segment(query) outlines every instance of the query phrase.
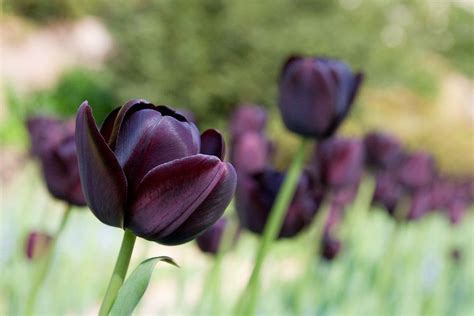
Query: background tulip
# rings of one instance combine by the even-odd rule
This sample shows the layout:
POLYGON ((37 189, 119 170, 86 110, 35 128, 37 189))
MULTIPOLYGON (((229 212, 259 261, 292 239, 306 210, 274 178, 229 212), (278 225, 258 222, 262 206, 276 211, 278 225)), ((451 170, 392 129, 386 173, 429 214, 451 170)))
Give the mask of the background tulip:
POLYGON ((263 134, 252 132, 244 133, 239 137, 233 140, 230 156, 231 156, 230 160, 238 173, 251 174, 261 172, 268 166, 272 155, 272 144, 263 134))
MULTIPOLYGON (((261 234, 265 226, 274 201, 279 191, 285 176, 284 174, 273 169, 268 168, 261 173, 250 176, 240 178, 236 193, 236 209, 242 226, 247 229, 257 234, 261 234)), ((285 217, 284 222, 279 234, 279 238, 286 237, 291 237, 299 233, 301 230, 309 225, 318 209, 322 199, 322 194, 318 195, 315 194, 314 185, 311 178, 307 172, 304 172, 299 179, 298 185, 285 217)))
POLYGON ((373 132, 366 135, 364 139, 364 143, 366 154, 366 159, 368 166, 378 169, 388 169, 397 165, 400 161, 402 157, 402 150, 401 143, 395 137, 391 135, 386 133, 377 132, 373 132))
POLYGON ((403 188, 396 177, 392 172, 388 171, 381 171, 376 174, 376 182, 372 202, 376 204, 380 205, 386 209, 390 215, 394 215, 396 209, 399 202, 402 197, 403 193, 403 188))
POLYGON ((219 251, 219 249, 224 232, 227 226, 227 221, 223 216, 214 224, 202 234, 198 237, 196 239, 197 244, 200 250, 206 253, 215 254, 219 251))
POLYGON ((25 245, 25 251, 26 257, 30 260, 34 260, 39 258, 43 256, 49 249, 50 245, 52 241, 52 236, 44 232, 36 231, 31 231, 28 236, 25 245))
POLYGON ((27 119, 27 126, 30 138, 31 146, 31 153, 38 158, 41 164, 42 173, 48 189, 53 196, 66 202, 73 205, 82 206, 86 204, 81 188, 74 136, 75 124, 73 120, 65 121, 61 121, 53 118, 43 117, 35 117, 27 119))
POLYGON ((76 141, 78 149, 79 166, 82 184, 87 203, 97 218, 107 225, 129 229, 137 236, 164 244, 175 245, 190 241, 211 226, 220 218, 230 201, 235 190, 236 176, 233 166, 223 161, 224 143, 221 135, 216 130, 206 131, 200 136, 197 128, 184 117, 165 106, 156 106, 144 100, 132 100, 120 108, 111 112, 98 131, 90 106, 85 102, 81 105, 77 117, 76 141))
POLYGON ((364 161, 364 150, 361 140, 335 137, 318 144, 315 156, 313 168, 315 168, 316 177, 325 185, 334 188, 352 186, 356 186, 362 177, 364 161))
POLYGON ((230 129, 231 137, 235 139, 243 134, 248 132, 263 133, 267 120, 267 115, 265 110, 261 107, 257 105, 251 104, 245 104, 238 106, 231 116, 230 125, 230 129))
POLYGON ((402 161, 398 171, 399 180, 403 185, 409 189, 414 190, 419 189, 425 187, 431 183, 435 178, 435 169, 434 160, 430 154, 420 151, 407 155, 402 161))
POLYGON ((281 72, 279 86, 279 107, 282 115, 283 121, 288 129, 300 135, 321 139, 331 136, 348 113, 362 81, 362 73, 354 74, 344 62, 332 59, 292 56, 285 63, 281 72))

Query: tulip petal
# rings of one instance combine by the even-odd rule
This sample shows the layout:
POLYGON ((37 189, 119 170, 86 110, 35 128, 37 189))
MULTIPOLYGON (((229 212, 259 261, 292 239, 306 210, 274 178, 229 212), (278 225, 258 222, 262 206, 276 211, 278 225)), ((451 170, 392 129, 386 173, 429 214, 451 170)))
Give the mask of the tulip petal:
POLYGON ((152 109, 156 107, 153 104, 145 100, 141 99, 135 99, 129 101, 119 109, 119 110, 114 121, 113 129, 112 129, 108 143, 111 149, 114 150, 119 132, 121 128, 123 122, 126 116, 132 113, 141 109, 152 109))
POLYGON ((109 113, 103 122, 100 129, 100 132, 106 142, 110 142, 109 141, 111 137, 115 121, 119 112, 121 108, 122 107, 119 107, 115 109, 110 113, 109 113))
POLYGON ((104 223, 112 226, 123 227, 124 210, 127 196, 127 181, 123 172, 114 154, 107 144, 97 128, 91 109, 86 100, 80 107, 77 115, 76 124, 76 142, 81 182, 83 190, 87 203, 96 217, 104 223))
POLYGON ((156 241, 162 244, 173 245, 181 244, 190 241, 210 227, 221 217, 232 198, 236 188, 237 176, 235 171, 231 164, 225 162, 225 169, 219 181, 214 188, 214 189, 204 201, 181 226, 170 234, 163 237, 157 236, 156 241))
POLYGON ((125 173, 128 180, 129 190, 132 194, 136 188, 146 174, 152 169, 161 164, 174 160, 197 154, 199 153, 199 139, 195 141, 193 135, 198 132, 194 124, 185 122, 181 122, 170 116, 164 116, 154 109, 143 109, 130 115, 124 122, 117 138, 115 151, 117 158, 125 173))
POLYGON ((135 196, 132 201, 129 215, 126 219, 126 226, 132 230, 137 235, 147 239, 156 238, 168 235, 189 218, 194 211, 198 208, 214 189, 225 171, 225 164, 215 157, 199 154, 166 163, 156 167, 147 174, 137 188, 135 196))
POLYGON ((225 145, 224 140, 221 134, 217 130, 213 129, 208 129, 201 134, 201 146, 200 153, 208 155, 213 155, 217 157, 221 160, 223 160, 225 155, 225 145))

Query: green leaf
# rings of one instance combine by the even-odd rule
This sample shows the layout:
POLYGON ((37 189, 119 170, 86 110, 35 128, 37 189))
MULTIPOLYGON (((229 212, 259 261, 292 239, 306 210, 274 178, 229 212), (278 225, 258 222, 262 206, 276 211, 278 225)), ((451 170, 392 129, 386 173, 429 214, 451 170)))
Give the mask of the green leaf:
POLYGON ((147 288, 153 271, 155 266, 158 262, 163 261, 173 265, 179 267, 172 258, 165 256, 158 256, 160 257, 155 257, 144 260, 132 273, 126 280, 124 284, 119 291, 109 315, 131 315, 133 311, 141 299, 147 288))

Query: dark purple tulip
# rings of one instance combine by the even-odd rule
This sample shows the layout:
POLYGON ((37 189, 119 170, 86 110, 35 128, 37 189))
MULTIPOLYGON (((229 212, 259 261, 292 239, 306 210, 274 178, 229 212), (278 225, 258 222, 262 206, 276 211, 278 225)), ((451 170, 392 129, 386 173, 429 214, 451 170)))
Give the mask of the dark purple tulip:
POLYGON ((408 211, 407 219, 411 220, 415 220, 419 219, 431 211, 431 198, 430 191, 423 189, 424 190, 419 190, 412 195, 410 207, 408 211))
POLYGON ((32 154, 40 160, 43 174, 49 192, 55 197, 73 205, 82 206, 86 204, 81 188, 74 135, 75 124, 73 120, 65 121, 61 121, 51 118, 41 117, 28 118, 27 125, 30 137, 32 154))
POLYGON ((366 156, 367 164, 372 167, 378 169, 388 169, 397 165, 400 161, 402 157, 402 148, 401 144, 398 139, 391 135, 383 133, 377 132, 373 132, 366 135, 364 139, 364 143, 366 152, 366 156))
MULTIPOLYGON (((236 193, 236 209, 242 226, 247 229, 260 235, 263 231, 273 204, 284 178, 284 174, 272 169, 267 169, 259 174, 251 176, 243 176, 239 177, 239 182, 236 193)), ((279 237, 291 237, 297 234, 310 224, 322 200, 322 196, 318 196, 314 194, 314 185, 311 178, 307 172, 303 172, 299 180, 297 188, 286 215, 279 237)))
POLYGON ((344 62, 333 59, 293 56, 288 59, 282 69, 279 82, 279 106, 284 123, 289 130, 301 135, 321 139, 331 136, 343 120, 347 116, 363 78, 361 73, 354 74, 344 62))
POLYGON ((239 174, 242 173, 250 174, 254 173, 261 172, 268 166, 272 151, 272 144, 263 134, 252 132, 244 133, 239 137, 233 140, 231 149, 230 160, 239 174))
POLYGON ((431 155, 424 152, 418 152, 407 155, 402 161, 398 172, 399 180, 403 185, 409 189, 414 190, 429 186, 434 179, 435 175, 435 168, 434 161, 431 155))
POLYGON ((247 132, 262 133, 266 125, 267 117, 266 111, 261 107, 257 105, 249 104, 244 104, 237 107, 231 117, 230 126, 230 132, 233 139, 238 137, 247 132))
POLYGON ((390 215, 394 215, 396 209, 399 202, 403 195, 403 188, 391 171, 381 171, 376 174, 376 184, 373 196, 373 203, 380 205, 386 209, 390 215))
POLYGON ((219 250, 219 248, 223 234, 227 226, 227 221, 223 216, 214 224, 202 234, 198 237, 196 239, 197 244, 201 251, 212 254, 216 254, 219 250))
POLYGON ((456 225, 460 223, 464 217, 467 207, 467 205, 465 201, 461 199, 454 199, 448 204, 447 209, 447 214, 450 221, 453 225, 456 225))
POLYGON ((25 250, 26 255, 29 260, 33 260, 37 259, 41 257, 48 251, 52 238, 49 234, 42 232, 36 231, 32 231, 28 236, 26 241, 25 250))
POLYGON ((85 101, 80 107, 77 117, 76 139, 81 180, 87 203, 96 217, 105 224, 131 230, 139 237, 169 245, 177 245, 191 240, 211 226, 220 218, 231 199, 236 187, 236 173, 231 164, 223 162, 224 144, 221 134, 214 130, 207 130, 200 136, 195 125, 187 121, 185 117, 164 106, 156 106, 144 100, 132 100, 109 114, 98 131, 90 106, 85 101))
POLYGON ((364 161, 364 149, 361 141, 356 139, 340 138, 332 138, 318 144, 316 153, 315 164, 317 176, 323 184, 332 188, 345 187, 352 187, 357 186, 362 176, 364 161))
POLYGON ((334 189, 331 193, 331 203, 336 206, 343 208, 344 208, 352 203, 357 195, 358 189, 358 185, 354 185, 350 186, 347 186, 334 189))
POLYGON ((322 241, 321 248, 321 256, 325 259, 329 261, 333 260, 339 253, 342 247, 342 245, 341 241, 337 239, 330 234, 324 234, 322 241))

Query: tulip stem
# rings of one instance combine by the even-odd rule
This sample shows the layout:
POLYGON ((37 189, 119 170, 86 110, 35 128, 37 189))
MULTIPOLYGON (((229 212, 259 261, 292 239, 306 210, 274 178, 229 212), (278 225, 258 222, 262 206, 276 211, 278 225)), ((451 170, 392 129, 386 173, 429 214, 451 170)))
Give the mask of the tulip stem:
POLYGON ((267 224, 266 223, 256 256, 254 267, 246 288, 239 300, 237 304, 236 314, 241 315, 253 315, 255 312, 259 288, 261 270, 266 256, 272 243, 277 237, 281 229, 289 205, 294 195, 304 162, 306 147, 309 141, 303 138, 290 166, 284 181, 272 207, 267 224))
POLYGON ((32 285, 30 292, 25 305, 25 310, 24 315, 28 316, 32 315, 39 291, 48 273, 52 260, 54 256, 55 248, 57 244, 59 238, 70 216, 71 210, 71 205, 67 204, 63 213, 62 218, 60 224, 47 252, 45 260, 40 264, 39 270, 34 279, 32 285))
POLYGON ((113 305, 115 299, 124 281, 129 265, 134 246, 136 240, 136 236, 129 230, 125 230, 124 233, 122 243, 120 249, 112 275, 108 285, 107 290, 105 295, 99 312, 99 316, 104 316, 108 315, 113 305))

